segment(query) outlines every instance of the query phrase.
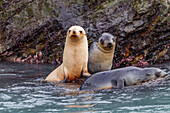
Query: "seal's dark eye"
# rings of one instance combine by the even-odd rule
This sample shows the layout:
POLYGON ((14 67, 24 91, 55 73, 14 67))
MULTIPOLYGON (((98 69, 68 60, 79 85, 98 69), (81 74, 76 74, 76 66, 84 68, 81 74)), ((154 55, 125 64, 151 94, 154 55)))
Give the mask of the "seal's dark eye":
POLYGON ((104 45, 104 40, 102 39, 100 39, 100 44, 103 45, 104 45))
POLYGON ((72 30, 69 30, 69 34, 71 31, 72 30))
POLYGON ((78 31, 81 33, 82 33, 82 31, 78 31))
POLYGON ((146 76, 151 76, 151 73, 147 73, 146 76))

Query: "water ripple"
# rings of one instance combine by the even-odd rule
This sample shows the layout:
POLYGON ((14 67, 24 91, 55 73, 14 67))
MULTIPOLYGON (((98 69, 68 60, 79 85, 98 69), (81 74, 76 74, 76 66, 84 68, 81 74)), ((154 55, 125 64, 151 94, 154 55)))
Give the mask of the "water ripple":
POLYGON ((128 87, 124 89, 117 89, 103 90, 95 92, 87 92, 79 91, 80 85, 66 84, 62 84, 48 83, 44 82, 44 75, 46 75, 53 69, 49 70, 49 66, 43 66, 43 68, 37 67, 36 66, 32 67, 26 67, 31 65, 24 66, 19 64, 15 65, 9 64, 11 66, 4 65, 10 69, 6 69, 0 64, 1 69, 0 70, 0 112, 8 112, 17 113, 21 112, 22 113, 29 112, 33 113, 40 112, 42 113, 47 112, 49 113, 54 112, 62 112, 60 113, 66 112, 70 113, 71 112, 83 112, 87 113, 91 112, 96 113, 103 112, 101 113, 124 112, 134 112, 132 113, 139 112, 163 112, 170 111, 170 80, 165 80, 160 83, 156 83, 149 85, 128 87), (41 76, 37 77, 38 72, 45 73, 41 76))

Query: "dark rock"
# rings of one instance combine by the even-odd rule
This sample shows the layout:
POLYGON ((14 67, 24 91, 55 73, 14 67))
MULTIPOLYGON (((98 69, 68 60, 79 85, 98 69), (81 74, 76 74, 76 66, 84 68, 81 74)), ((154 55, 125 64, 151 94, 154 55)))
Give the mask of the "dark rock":
POLYGON ((112 34, 117 36, 117 43, 114 61, 115 64, 122 64, 119 66, 132 65, 136 65, 140 62, 158 63, 166 61, 169 61, 170 35, 169 33, 170 29, 169 25, 170 21, 169 16, 169 4, 167 1, 151 0, 82 0, 70 0, 72 1, 64 0, 45 0, 47 1, 32 0, 26 1, 17 0, 13 1, 2 1, 0 5, 0 51, 0 59, 3 60, 16 59, 21 57, 21 59, 35 59, 34 57, 37 53, 42 52, 42 56, 40 60, 46 62, 52 62, 57 64, 62 62, 62 55, 65 39, 66 33, 68 28, 73 25, 79 25, 83 27, 86 31, 89 43, 104 32, 108 32, 112 34))

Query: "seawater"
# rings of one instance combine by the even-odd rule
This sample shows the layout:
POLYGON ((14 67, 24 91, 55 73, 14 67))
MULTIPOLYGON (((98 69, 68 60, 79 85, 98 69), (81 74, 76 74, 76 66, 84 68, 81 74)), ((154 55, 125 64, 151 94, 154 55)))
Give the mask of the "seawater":
MULTIPOLYGON (((0 62, 0 113, 53 113, 51 112, 58 113, 75 113, 73 112, 80 113, 115 113, 119 112, 126 113, 159 113, 166 113, 170 112, 170 79, 169 75, 165 78, 150 84, 145 84, 141 86, 130 86, 123 89, 115 89, 103 90, 95 92, 93 91, 89 92, 85 91, 79 91, 80 84, 68 83, 64 84, 48 83, 44 81, 45 77, 53 70, 57 67, 57 66, 41 64, 43 65, 29 64, 24 64, 4 62, 0 62)), ((156 66, 162 69, 168 73, 170 73, 170 62, 165 64, 161 64, 156 66)))

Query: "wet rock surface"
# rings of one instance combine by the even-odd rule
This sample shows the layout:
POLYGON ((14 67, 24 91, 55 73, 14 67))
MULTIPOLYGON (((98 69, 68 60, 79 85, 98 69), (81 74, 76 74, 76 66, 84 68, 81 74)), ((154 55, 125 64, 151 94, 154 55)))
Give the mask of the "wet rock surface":
POLYGON ((170 60, 170 29, 169 25, 170 21, 169 10, 169 1, 165 0, 108 0, 73 0, 69 1, 65 0, 48 0, 44 1, 36 0, 29 0, 25 1, 17 0, 6 1, 4 0, 0 2, 0 60, 5 60, 17 62, 44 63, 44 62, 56 64, 60 64, 62 61, 62 52, 63 52, 66 34, 68 28, 73 25, 79 25, 83 27, 86 31, 89 42, 90 43, 97 37, 104 32, 108 32, 112 34, 117 36, 117 42, 115 56, 113 62, 114 63, 113 68, 117 67, 121 67, 131 65, 139 65, 139 66, 151 64, 156 63, 166 62, 170 60))

